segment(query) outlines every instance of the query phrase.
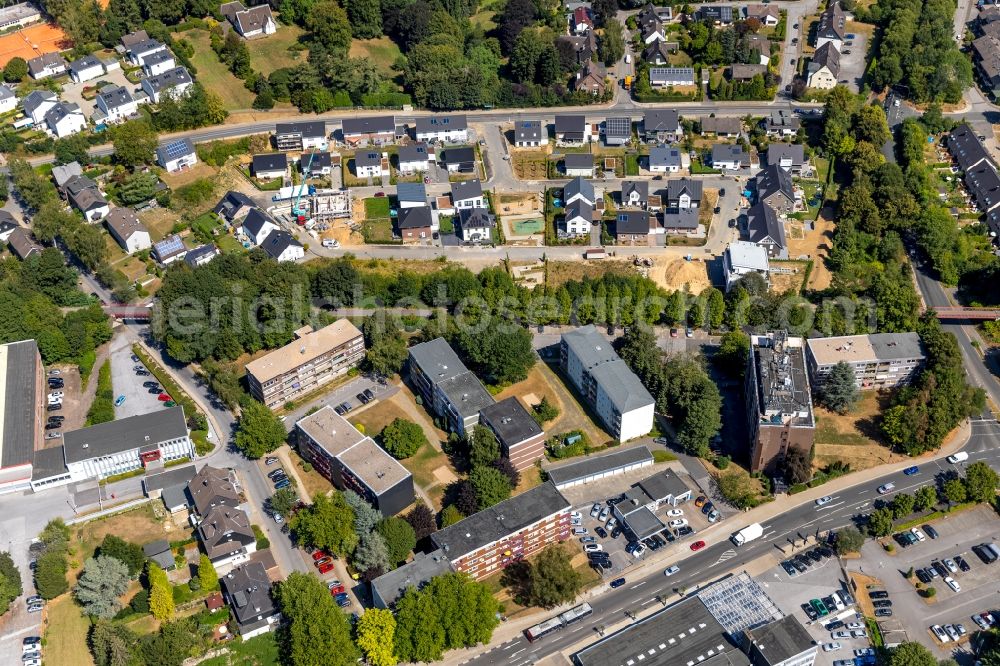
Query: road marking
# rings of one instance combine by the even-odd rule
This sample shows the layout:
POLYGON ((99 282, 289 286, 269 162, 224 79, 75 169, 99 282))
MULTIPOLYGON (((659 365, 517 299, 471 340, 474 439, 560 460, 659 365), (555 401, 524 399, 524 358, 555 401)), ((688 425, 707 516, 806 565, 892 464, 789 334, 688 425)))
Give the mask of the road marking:
POLYGON ((728 549, 722 553, 716 561, 709 567, 715 566, 724 562, 736 556, 737 554, 736 550, 732 549, 728 549))
POLYGON ((515 652, 510 655, 509 656, 510 660, 513 660, 514 657, 527 649, 528 648, 523 648, 515 652))
POLYGON ((511 649, 517 645, 517 643, 511 642, 510 644, 505 647, 502 647, 503 650, 507 650, 511 649))
POLYGON ((645 606, 656 601, 656 599, 654 598, 652 598, 648 600, 643 602, 639 605, 644 606, 645 606))
POLYGON ((36 631, 38 629, 37 625, 13 632, 0 636, 0 641, 11 639, 28 632, 36 631))
POLYGON ((836 507, 840 506, 846 503, 846 501, 840 501, 842 502, 832 504, 824 505, 826 506, 817 507, 817 511, 822 511, 826 509, 832 509, 836 507))
POLYGON ((581 625, 576 628, 570 631, 572 632, 569 633, 575 633, 585 628, 583 625, 581 625))
POLYGON ((620 608, 615 609, 609 612, 613 613, 611 614, 617 613, 625 609, 622 607, 620 608))
POLYGON ((635 589, 647 583, 649 581, 643 581, 639 583, 630 587, 629 589, 635 589))

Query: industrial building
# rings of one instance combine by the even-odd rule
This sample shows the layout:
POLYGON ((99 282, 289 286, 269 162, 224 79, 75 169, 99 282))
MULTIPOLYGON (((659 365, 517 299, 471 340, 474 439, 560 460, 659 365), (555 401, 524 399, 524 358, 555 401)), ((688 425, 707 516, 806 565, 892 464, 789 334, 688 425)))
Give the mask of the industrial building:
POLYGON ((37 450, 42 449, 45 406, 45 375, 37 344, 33 339, 0 345, 0 400, 2 404, 2 440, 0 444, 0 493, 21 491, 30 488, 33 475, 33 463, 37 450))

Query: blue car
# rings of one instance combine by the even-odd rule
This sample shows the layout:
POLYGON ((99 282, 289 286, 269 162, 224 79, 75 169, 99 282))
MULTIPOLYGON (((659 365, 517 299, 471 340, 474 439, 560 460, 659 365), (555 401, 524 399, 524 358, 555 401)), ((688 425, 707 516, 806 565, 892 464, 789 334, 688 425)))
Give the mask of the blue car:
POLYGON ((122 394, 118 396, 114 403, 116 407, 120 407, 125 402, 126 398, 126 396, 122 394))
POLYGON ((610 583, 610 587, 613 588, 617 588, 622 586, 626 583, 625 578, 622 577, 614 580, 610 583))
POLYGON ((903 473, 908 476, 915 475, 919 473, 919 468, 916 466, 912 466, 903 470, 903 473))
POLYGON ((290 486, 291 484, 290 480, 286 477, 274 485, 274 489, 282 489, 290 486))

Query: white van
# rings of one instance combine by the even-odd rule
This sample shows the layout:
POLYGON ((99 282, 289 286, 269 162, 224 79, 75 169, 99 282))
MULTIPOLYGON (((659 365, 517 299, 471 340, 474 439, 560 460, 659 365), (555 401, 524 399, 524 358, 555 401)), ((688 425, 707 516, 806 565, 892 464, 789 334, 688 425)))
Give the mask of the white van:
POLYGON ((334 239, 322 239, 322 247, 333 248, 339 247, 339 242, 334 239))
POLYGON ((952 464, 955 464, 969 460, 969 453, 962 451, 959 452, 947 457, 947 461, 952 464))

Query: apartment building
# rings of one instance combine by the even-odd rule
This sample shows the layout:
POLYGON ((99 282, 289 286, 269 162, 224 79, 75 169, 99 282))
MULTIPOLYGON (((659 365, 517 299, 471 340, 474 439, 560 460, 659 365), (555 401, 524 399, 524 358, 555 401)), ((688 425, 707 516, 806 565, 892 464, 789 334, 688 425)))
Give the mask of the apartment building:
POLYGON ((544 456, 545 433, 534 418, 514 395, 506 399, 482 409, 480 413, 481 423, 492 431, 499 443, 502 456, 510 460, 514 467, 520 471, 532 466, 544 456))
POLYGON ((454 570, 467 573, 475 580, 482 580, 511 564, 536 553, 548 545, 569 539, 571 505, 556 488, 550 481, 466 518, 431 535, 432 542, 449 560, 454 570))
POLYGON ((815 427, 808 376, 806 368, 804 342, 802 338, 789 336, 784 330, 751 337, 751 352, 745 377, 745 393, 749 446, 751 450, 750 472, 762 471, 770 475, 776 473, 788 452, 794 448, 808 455, 814 443, 815 427))
POLYGON ((862 390, 890 388, 910 383, 923 366, 926 358, 919 336, 916 332, 888 333, 808 339, 807 344, 809 377, 814 386, 822 385, 835 365, 845 361, 853 370, 857 387, 862 390))
POLYGON ((495 403, 493 398, 486 390, 476 375, 469 371, 443 337, 413 346, 409 351, 409 369, 411 379, 420 391, 427 407, 433 414, 446 420, 448 429, 463 436, 479 421, 481 410, 495 403))
POLYGON ((645 435, 652 429, 655 401, 636 376, 612 348, 611 343, 600 334, 592 324, 561 335, 561 367, 578 391, 596 412, 609 432, 622 442, 645 435))
POLYGON ((317 331, 308 325, 295 332, 295 341, 247 364, 246 370, 250 394, 273 410, 285 403, 315 390, 359 364, 365 355, 363 335, 349 320, 341 319, 317 331))

